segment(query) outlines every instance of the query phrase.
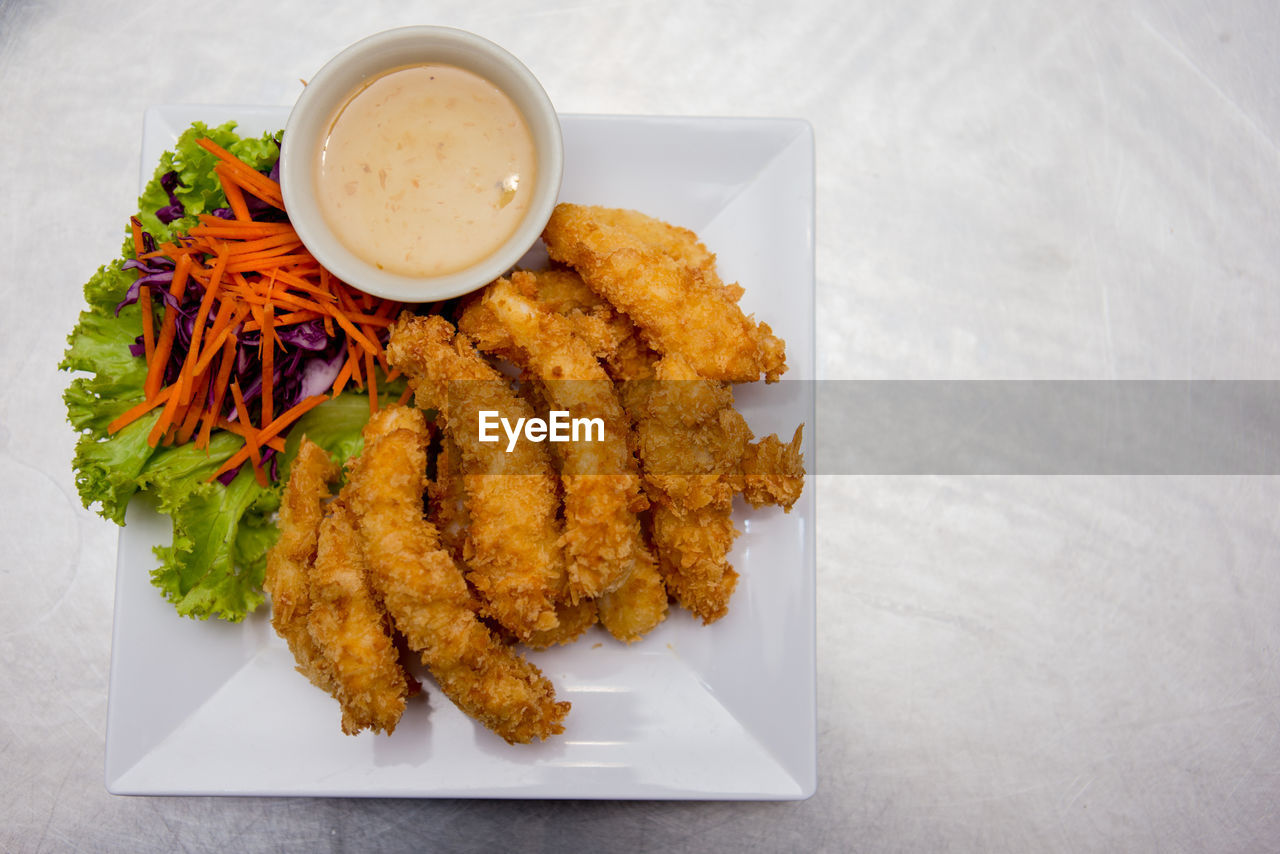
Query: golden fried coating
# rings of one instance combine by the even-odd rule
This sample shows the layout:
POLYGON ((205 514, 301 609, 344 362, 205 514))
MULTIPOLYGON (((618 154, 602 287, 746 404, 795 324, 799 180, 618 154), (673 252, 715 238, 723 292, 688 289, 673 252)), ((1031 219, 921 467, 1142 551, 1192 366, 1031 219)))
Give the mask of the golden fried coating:
POLYGON ((558 625, 546 631, 535 632, 522 643, 534 649, 544 649, 552 646, 569 644, 581 636, 597 622, 597 609, 596 600, 587 599, 574 603, 565 600, 557 605, 558 625))
POLYGON ((729 551, 738 534, 729 511, 714 503, 692 509, 677 502, 658 501, 652 511, 653 538, 661 561, 660 569, 668 590, 678 603, 708 624, 727 614, 730 598, 736 586, 738 575, 728 560, 729 551))
POLYGON ((389 623, 370 590, 355 519, 343 502, 334 501, 320 524, 317 553, 310 576, 311 607, 309 623, 310 635, 331 665, 339 688, 343 733, 354 734, 364 729, 392 733, 405 708, 408 683, 389 631, 389 623))
POLYGON ((614 637, 628 644, 639 640, 664 620, 668 611, 668 595, 654 555, 650 549, 642 546, 637 548, 637 558, 632 572, 620 587, 599 597, 597 601, 599 623, 614 637))
POLYGON ((739 382, 756 381, 763 375, 768 382, 776 381, 786 369, 784 342, 773 334, 769 326, 747 317, 736 302, 741 288, 724 285, 714 273, 713 258, 690 233, 637 212, 561 203, 556 208, 542 235, 550 258, 574 267, 591 289, 633 320, 654 349, 665 355, 679 353, 705 378, 739 382))
MULTIPOLYGON (((483 298, 484 316, 501 326, 516 363, 542 382, 542 391, 549 403, 572 419, 598 419, 603 426, 603 440, 553 443, 553 450, 560 455, 564 498, 564 545, 571 602, 597 597, 622 585, 634 567, 638 551, 645 549, 636 513, 645 507, 636 465, 628 444, 629 422, 612 383, 585 342, 578 338, 565 318, 547 310, 531 296, 536 293, 534 276, 518 271, 509 279, 500 279, 486 288, 483 298)), ((464 316, 462 330, 470 332, 464 316)))
POLYGON ((392 327, 387 351, 391 364, 406 373, 419 408, 436 410, 450 441, 459 454, 468 522, 463 552, 469 580, 479 592, 484 612, 522 640, 535 631, 547 631, 556 625, 555 605, 566 584, 560 539, 558 487, 546 446, 521 437, 510 450, 505 439, 495 442, 481 441, 477 426, 481 412, 495 412, 511 421, 536 415, 528 403, 513 392, 507 380, 477 354, 472 344, 441 317, 421 317, 405 314, 392 327))
POLYGON ((653 504, 651 534, 667 589, 678 603, 709 624, 725 614, 738 577, 727 557, 738 533, 732 521, 732 499, 741 480, 735 475, 751 434, 744 418, 733 408, 732 390, 727 384, 701 378, 678 354, 663 358, 655 367, 655 381, 639 385, 627 402, 635 424, 647 495, 653 504))
POLYGON ((435 477, 427 483, 428 506, 427 513, 428 519, 437 529, 443 546, 458 563, 465 565, 466 537, 470 521, 465 501, 465 491, 461 468, 461 453, 448 434, 441 436, 439 449, 435 456, 435 477))
POLYGON ((537 668, 496 639, 478 618, 477 606, 456 563, 440 546, 437 531, 423 516, 428 430, 421 411, 398 405, 373 414, 364 432, 364 451, 353 464, 342 497, 356 513, 372 584, 410 647, 418 652, 443 691, 461 709, 508 741, 522 743, 560 733, 570 704, 556 701, 553 687, 537 668))
POLYGON ((743 474, 743 494, 747 501, 756 507, 772 504, 780 506, 788 512, 802 493, 805 473, 803 455, 800 451, 803 424, 798 426, 791 441, 785 444, 773 433, 757 442, 749 444, 745 450, 741 466, 743 474))
POLYGON ((268 554, 263 587, 271 597, 271 623, 277 634, 286 641, 297 663, 297 669, 318 687, 337 697, 338 687, 332 667, 312 638, 308 626, 311 603, 309 580, 310 567, 317 550, 319 524, 323 514, 323 505, 330 497, 329 484, 339 479, 340 469, 319 446, 304 439, 291 468, 289 479, 284 489, 278 516, 279 538, 268 554))

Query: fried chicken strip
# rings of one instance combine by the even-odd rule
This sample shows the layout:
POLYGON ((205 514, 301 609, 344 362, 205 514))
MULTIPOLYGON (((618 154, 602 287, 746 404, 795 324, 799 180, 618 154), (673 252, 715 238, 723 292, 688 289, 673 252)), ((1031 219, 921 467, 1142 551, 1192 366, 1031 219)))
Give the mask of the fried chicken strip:
POLYGON ((354 516, 342 502, 334 501, 320 524, 317 552, 310 576, 311 608, 308 626, 313 639, 331 665, 338 684, 344 734, 354 734, 365 729, 392 734, 405 708, 409 687, 383 613, 375 601, 366 576, 366 569, 354 516))
POLYGON ((754 508, 770 504, 781 506, 787 513, 802 494, 805 472, 803 455, 800 451, 803 425, 799 425, 790 442, 783 444, 775 433, 747 446, 741 464, 743 475, 743 495, 754 508))
POLYGON ((728 560, 737 531, 732 520, 732 502, 739 480, 735 475, 751 433, 743 417, 733 408, 732 389, 724 383, 703 379, 679 356, 671 355, 656 363, 654 382, 637 384, 627 404, 635 422, 646 490, 652 504, 652 536, 668 592, 684 607, 708 624, 724 616, 739 576, 728 560))
POLYGON ((465 565, 466 537, 470 522, 461 467, 461 453, 449 435, 443 433, 435 460, 435 477, 427 483, 428 505, 428 519, 436 528, 444 547, 458 563, 465 565))
POLYGON ((459 452, 467 522, 463 553, 469 580, 479 591, 484 612, 521 639, 557 625, 555 606, 566 584, 558 521, 559 495, 546 446, 521 437, 509 451, 505 441, 483 442, 477 428, 481 412, 495 412, 515 423, 516 418, 531 419, 535 414, 529 404, 512 391, 507 380, 477 354, 469 339, 458 334, 446 319, 405 314, 392 326, 387 352, 391 364, 406 373, 419 408, 436 410, 453 449, 459 452))
POLYGON ((635 461, 628 446, 629 423, 612 383, 585 342, 578 338, 564 318, 545 309, 531 297, 536 293, 534 276, 518 271, 509 279, 500 279, 486 289, 480 306, 460 320, 464 332, 479 334, 478 344, 487 350, 485 329, 501 329, 499 344, 516 359, 518 364, 544 384, 543 393, 557 410, 567 411, 571 419, 598 419, 603 425, 603 440, 556 443, 553 449, 561 455, 565 527, 563 536, 572 602, 595 598, 619 587, 635 568, 637 552, 645 548, 636 513, 645 507, 635 461))
POLYGON ((556 208, 542 235, 550 258, 575 268, 589 287, 634 320, 654 349, 665 355, 677 352, 705 378, 739 382, 778 379, 786 369, 784 342, 773 334, 769 326, 746 316, 736 302, 742 289, 724 284, 714 273, 713 258, 691 233, 637 212, 561 203, 556 208))
POLYGON ((286 641, 296 661, 297 670, 318 687, 337 697, 340 691, 332 665, 312 638, 308 626, 311 604, 309 573, 317 550, 319 525, 324 512, 323 505, 330 497, 329 484, 339 479, 340 469, 320 447, 304 439, 291 468, 289 479, 284 489, 278 516, 279 538, 268 554, 263 587, 271 598, 271 622, 276 633, 286 641))
POLYGON ((348 485, 341 495, 356 513, 371 580, 396 625, 453 703, 510 743, 524 743, 561 732, 570 704, 556 701, 553 686, 536 667, 494 637, 477 616, 477 606, 456 563, 440 546, 437 531, 423 516, 422 503, 426 477, 427 426, 421 411, 397 405, 373 414, 364 432, 364 451, 351 467, 348 485))
POLYGON ((602 595, 596 601, 599 622, 613 637, 628 644, 638 641, 665 619, 668 612, 668 594, 653 551, 645 545, 636 549, 636 563, 630 575, 618 588, 602 595))

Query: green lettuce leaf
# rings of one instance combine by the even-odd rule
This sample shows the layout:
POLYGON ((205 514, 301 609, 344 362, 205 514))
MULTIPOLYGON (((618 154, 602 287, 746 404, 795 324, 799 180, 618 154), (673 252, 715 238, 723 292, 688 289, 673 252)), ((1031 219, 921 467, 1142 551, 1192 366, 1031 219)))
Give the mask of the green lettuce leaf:
MULTIPOLYGON (((73 463, 77 488, 84 506, 123 526, 127 504, 141 492, 154 497, 157 509, 172 519, 172 544, 155 548, 159 563, 150 579, 183 616, 239 621, 262 603, 266 555, 278 535, 274 522, 282 486, 260 487, 247 466, 226 486, 209 479, 222 462, 242 446, 242 439, 225 431, 215 431, 206 450, 191 445, 150 447, 146 439, 160 412, 153 411, 113 434, 107 431, 112 420, 144 399, 145 360, 130 355, 129 347, 143 331, 139 305, 114 311, 138 274, 122 266, 133 254, 132 240, 126 240, 121 258, 100 268, 84 286, 86 306, 69 336, 60 368, 76 373, 64 394, 69 423, 79 432, 73 463)), ((214 158, 194 142, 206 134, 256 168, 268 168, 279 154, 273 136, 241 140, 230 122, 215 129, 198 123, 181 135, 173 151, 164 155, 138 204, 144 228, 162 242, 184 232, 198 214, 226 205, 212 170, 214 158), (190 215, 167 226, 155 219, 154 210, 170 202, 160 183, 161 176, 176 168, 183 186, 176 191, 190 215)), ((368 398, 361 393, 348 393, 311 411, 290 431, 281 471, 285 473, 304 431, 343 462, 360 449, 360 434, 368 415, 368 398)))
POLYGON ((213 168, 218 159, 199 145, 196 141, 205 136, 256 169, 267 169, 278 160, 279 147, 274 135, 266 134, 258 138, 243 138, 235 132, 235 122, 230 122, 211 128, 197 121, 180 135, 173 150, 162 155, 159 165, 139 200, 140 212, 138 216, 145 229, 162 242, 184 233, 197 222, 197 216, 228 205, 213 168), (169 196, 161 185, 161 178, 170 171, 177 171, 179 182, 174 194, 184 206, 184 216, 166 225, 156 217, 155 211, 169 204, 169 196))
POLYGON ((264 601, 262 589, 267 549, 274 543, 276 530, 270 518, 279 505, 279 491, 260 487, 247 466, 226 486, 203 479, 177 478, 155 482, 153 490, 160 498, 161 510, 171 517, 173 525, 173 545, 155 547, 162 564, 150 574, 152 581, 174 605, 180 615, 204 619, 214 615, 230 621, 238 621, 264 601))

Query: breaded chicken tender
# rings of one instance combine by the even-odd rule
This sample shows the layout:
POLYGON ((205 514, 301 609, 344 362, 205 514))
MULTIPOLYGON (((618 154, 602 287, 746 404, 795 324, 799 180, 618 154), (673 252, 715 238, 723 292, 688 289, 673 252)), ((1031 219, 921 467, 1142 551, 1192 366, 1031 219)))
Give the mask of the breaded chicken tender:
POLYGON ((392 734, 405 708, 409 686, 389 631, 389 623, 370 590, 355 519, 343 502, 334 501, 320 524, 317 553, 310 576, 311 607, 309 629, 313 639, 331 665, 339 688, 343 733, 354 734, 365 729, 392 734))
POLYGON ((463 552, 468 578, 480 593, 484 612, 521 640, 557 625, 555 607, 566 582, 560 539, 558 488, 546 446, 521 437, 509 450, 505 442, 482 442, 477 428, 480 412, 498 413, 511 421, 535 416, 531 406, 513 392, 507 380, 478 355, 471 342, 443 318, 405 314, 392 326, 387 351, 391 365, 405 372, 419 408, 436 410, 453 449, 458 451, 467 519, 463 552))
POLYGON ((271 622, 276 633, 286 641, 297 663, 297 669, 318 687, 335 696, 339 690, 332 666, 313 639, 308 627, 311 604, 309 573, 317 550, 319 525, 324 512, 324 504, 330 497, 329 485, 338 479, 341 470, 318 445, 304 440, 292 465, 288 481, 284 489, 278 516, 279 539, 267 554, 264 588, 271 598, 271 622))
MULTIPOLYGON (((561 455, 564 492, 564 541, 571 601, 595 598, 620 586, 635 568, 638 552, 648 548, 641 536, 637 512, 645 507, 635 461, 628 445, 629 423, 612 383, 589 348, 561 316, 546 310, 531 296, 536 293, 534 276, 518 271, 509 279, 500 279, 486 288, 480 308, 470 316, 500 327, 503 342, 519 365, 543 383, 543 393, 557 410, 566 411, 571 419, 599 419, 603 426, 603 440, 556 443, 553 448, 561 455)), ((473 331, 465 315, 461 321, 464 333, 473 331)))
POLYGON ((536 667, 496 639, 478 617, 478 605, 466 585, 460 568, 440 545, 437 531, 423 516, 428 431, 424 416, 416 409, 396 405, 374 413, 364 431, 364 451, 353 463, 342 497, 356 513, 371 582, 398 629, 421 658, 446 695, 465 712, 511 743, 522 743, 560 733, 570 704, 556 701, 553 686, 536 667))
POLYGON ((724 383, 703 379, 679 356, 664 357, 655 367, 655 381, 638 384, 628 403, 635 422, 647 493, 652 503, 652 537, 668 592, 684 607, 708 624, 724 616, 739 576, 728 560, 737 532, 732 519, 732 504, 739 480, 735 475, 751 434, 745 420, 733 407, 732 390, 724 383))
POLYGON ((573 267, 592 290, 630 317, 654 349, 664 355, 675 353, 686 359, 702 377, 739 383, 758 380, 776 381, 786 369, 784 343, 769 327, 746 316, 736 302, 742 289, 725 285, 713 271, 713 258, 691 233, 637 212, 561 203, 556 208, 542 235, 550 258, 573 267))
POLYGON ((550 629, 533 633, 522 642, 531 649, 543 649, 558 645, 566 645, 577 639, 595 624, 598 618, 596 600, 587 599, 575 603, 565 600, 557 605, 557 614, 558 624, 550 629))
POLYGON ((428 505, 428 520, 436 527, 443 546, 458 563, 465 565, 466 537, 470 521, 466 505, 466 497, 461 468, 461 453, 450 437, 446 433, 440 437, 440 445, 435 457, 435 477, 427 483, 428 505))
POLYGON ((599 622, 614 638, 629 644, 641 639, 666 618, 668 611, 668 594, 654 554, 648 547, 637 549, 635 566, 626 580, 616 589, 600 596, 596 602, 599 622))
POLYGON ((803 491, 805 472, 803 455, 800 450, 802 439, 803 425, 799 425, 790 442, 784 444, 774 433, 748 445, 744 453, 741 465, 743 476, 743 495, 752 506, 779 505, 788 513, 803 491))

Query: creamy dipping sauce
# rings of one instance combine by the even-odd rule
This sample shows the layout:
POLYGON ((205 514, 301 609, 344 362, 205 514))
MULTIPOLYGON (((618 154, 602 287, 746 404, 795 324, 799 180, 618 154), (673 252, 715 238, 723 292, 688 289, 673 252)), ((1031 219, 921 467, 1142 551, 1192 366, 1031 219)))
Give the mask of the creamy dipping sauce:
POLYGON ((357 256, 387 272, 418 277, 445 275, 464 269, 492 254, 515 231, 529 207, 535 179, 535 146, 525 119, 508 96, 476 73, 449 65, 425 64, 391 70, 361 87, 335 112, 317 158, 316 186, 319 208, 338 238, 357 256))

